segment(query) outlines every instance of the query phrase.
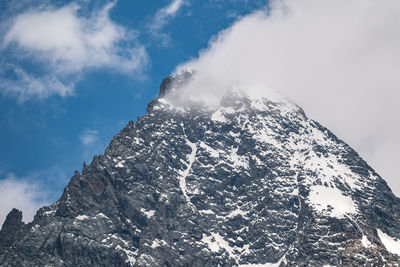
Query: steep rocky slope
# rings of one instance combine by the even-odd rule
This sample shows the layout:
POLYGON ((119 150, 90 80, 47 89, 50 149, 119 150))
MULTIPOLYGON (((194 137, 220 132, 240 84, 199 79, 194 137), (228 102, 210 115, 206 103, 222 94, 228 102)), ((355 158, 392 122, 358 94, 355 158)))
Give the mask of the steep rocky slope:
POLYGON ((164 79, 160 89, 160 97, 150 102, 145 115, 136 122, 131 122, 113 139, 103 155, 94 157, 91 164, 83 167, 82 174, 76 171, 59 201, 50 206, 40 209, 32 222, 24 225, 20 211, 14 210, 10 212, 0 233, 0 266, 262 266, 363 266, 400 266, 400 200, 394 196, 384 180, 352 149, 320 124, 308 118, 298 106, 284 99, 255 98, 239 91, 230 91, 221 100, 218 106, 212 107, 193 103, 177 106, 169 95, 184 86, 191 73, 183 72, 177 76, 164 79))

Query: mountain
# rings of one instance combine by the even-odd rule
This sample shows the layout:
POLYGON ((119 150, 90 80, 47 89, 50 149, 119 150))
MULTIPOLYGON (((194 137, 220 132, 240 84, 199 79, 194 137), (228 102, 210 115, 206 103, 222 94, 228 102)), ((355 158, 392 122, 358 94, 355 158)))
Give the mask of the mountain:
POLYGON ((59 200, 51 206, 41 208, 31 223, 23 224, 21 212, 14 209, 8 214, 0 233, 0 266, 400 266, 400 199, 395 197, 386 183, 355 151, 320 124, 308 118, 300 107, 283 98, 257 98, 239 90, 229 90, 215 107, 188 100, 186 104, 176 105, 174 101, 194 74, 187 70, 175 76, 164 79, 161 85, 159 97, 149 103, 146 114, 135 122, 131 122, 113 138, 103 155, 95 156, 90 165, 84 165, 81 173, 76 171, 59 200))

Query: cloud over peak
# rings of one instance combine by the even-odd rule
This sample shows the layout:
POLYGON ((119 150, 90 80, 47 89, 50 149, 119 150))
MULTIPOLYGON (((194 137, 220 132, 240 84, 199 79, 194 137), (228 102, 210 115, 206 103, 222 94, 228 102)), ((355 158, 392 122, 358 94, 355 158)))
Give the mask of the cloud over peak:
MULTIPOLYGON (((318 120, 347 141, 360 152, 374 168, 390 181, 396 192, 400 195, 400 184, 395 160, 400 149, 400 143, 397 138, 400 133, 400 109, 398 103, 400 96, 400 49, 400 2, 391 0, 376 1, 372 0, 273 0, 266 11, 259 11, 244 17, 212 39, 208 48, 200 52, 198 58, 180 65, 177 69, 189 67, 197 71, 197 77, 189 86, 191 94, 221 94, 218 88, 226 89, 236 83, 248 90, 260 90, 260 88, 272 88, 289 97, 302 106, 311 117, 318 120)), ((207 96, 203 99, 213 99, 207 96)))

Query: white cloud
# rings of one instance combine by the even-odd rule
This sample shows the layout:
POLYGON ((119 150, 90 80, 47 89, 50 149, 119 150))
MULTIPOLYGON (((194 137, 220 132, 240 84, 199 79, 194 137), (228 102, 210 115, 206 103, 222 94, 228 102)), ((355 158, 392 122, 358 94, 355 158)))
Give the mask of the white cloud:
POLYGON ((197 70, 197 77, 190 86, 190 93, 208 99, 220 94, 235 82, 248 90, 263 92, 258 88, 274 88, 293 99, 304 108, 310 117, 320 121, 359 151, 375 169, 386 178, 396 194, 400 195, 400 181, 396 165, 400 148, 400 104, 400 74, 400 2, 393 0, 302 0, 276 0, 271 2, 268 11, 260 11, 242 18, 231 27, 219 33, 210 43, 209 48, 201 52, 198 58, 184 64, 180 68, 188 66, 197 70))
POLYGON ((98 131, 96 130, 86 130, 80 135, 80 139, 82 143, 86 146, 89 146, 93 144, 98 141, 99 141, 98 136, 98 131))
POLYGON ((4 179, 0 180, 0 225, 2 225, 8 213, 14 208, 22 210, 23 214, 23 222, 31 222, 33 218, 39 208, 44 206, 48 204, 48 192, 43 191, 38 183, 33 182, 27 179, 21 179, 16 177, 12 174, 10 174, 4 179))
POLYGON ((160 10, 159 15, 160 13, 160 17, 174 16, 182 6, 184 2, 183 0, 173 0, 169 5, 164 8, 160 10))
POLYGON ((183 6, 184 2, 183 0, 172 0, 170 4, 163 8, 158 11, 154 17, 154 22, 153 27, 158 29, 163 27, 167 22, 170 18, 174 17, 181 8, 183 6))
POLYGON ((159 39, 163 41, 163 45, 167 45, 170 41, 170 38, 168 34, 164 33, 161 32, 161 29, 167 24, 169 20, 176 16, 178 12, 182 7, 185 3, 185 1, 183 0, 172 0, 168 5, 164 7, 157 11, 157 12, 154 16, 150 25, 150 30, 154 38, 155 38, 159 39))
POLYGON ((99 131, 91 129, 87 129, 81 133, 79 137, 82 144, 83 144, 82 151, 82 159, 86 162, 91 162, 92 160, 94 155, 98 155, 104 152, 104 150, 107 145, 106 141, 102 138, 99 137, 99 131))
POLYGON ((5 72, 10 71, 15 75, 16 79, 12 79, 0 78, 2 84, 0 87, 3 91, 5 93, 18 96, 20 102, 23 102, 32 97, 46 98, 52 95, 57 94, 63 97, 72 94, 74 86, 76 81, 74 80, 67 82, 62 82, 56 75, 48 74, 41 76, 35 76, 28 73, 24 69, 17 65, 11 64, 4 64, 0 69, 0 77, 6 77, 5 72))
MULTIPOLYGON (((39 65, 47 75, 36 76, 26 70, 22 70, 24 76, 20 84, 24 84, 24 80, 34 80, 37 84, 37 89, 30 87, 25 90, 25 86, 18 86, 18 80, 12 82, 16 85, 8 87, 7 91, 12 91, 27 96, 36 95, 40 97, 45 97, 52 94, 58 94, 62 96, 69 94, 73 91, 73 85, 79 78, 82 71, 105 68, 109 68, 127 74, 140 71, 147 62, 147 54, 144 47, 135 40, 135 32, 120 25, 111 20, 109 14, 115 3, 106 4, 102 9, 93 11, 89 14, 83 15, 78 4, 73 3, 60 8, 47 7, 20 14, 15 17, 2 42, 3 53, 9 49, 17 58, 32 62, 39 65)), ((23 69, 22 64, 18 68, 23 69)))

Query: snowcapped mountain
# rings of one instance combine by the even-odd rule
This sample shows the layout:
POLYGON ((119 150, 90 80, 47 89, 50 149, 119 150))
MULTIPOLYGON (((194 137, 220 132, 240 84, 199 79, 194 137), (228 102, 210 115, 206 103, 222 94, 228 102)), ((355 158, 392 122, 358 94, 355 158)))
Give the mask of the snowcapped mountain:
POLYGON ((213 107, 191 102, 186 105, 174 105, 175 97, 193 74, 186 71, 162 81, 159 97, 149 103, 146 114, 135 122, 131 122, 113 138, 103 155, 94 157, 92 163, 75 173, 59 201, 48 207, 41 208, 31 223, 23 224, 21 211, 14 210, 8 215, 0 233, 0 266, 400 266, 400 199, 395 197, 385 182, 357 153, 328 130, 306 116, 300 107, 282 98, 257 98, 236 90, 231 90, 213 107))

